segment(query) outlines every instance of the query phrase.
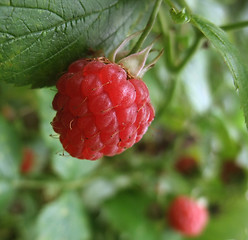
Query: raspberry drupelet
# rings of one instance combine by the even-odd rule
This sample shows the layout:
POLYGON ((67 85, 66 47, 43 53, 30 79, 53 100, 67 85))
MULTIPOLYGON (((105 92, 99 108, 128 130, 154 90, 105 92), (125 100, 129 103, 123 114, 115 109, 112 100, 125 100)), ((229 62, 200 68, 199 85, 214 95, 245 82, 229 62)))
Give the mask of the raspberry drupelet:
POLYGON ((154 118, 154 109, 150 101, 149 92, 147 86, 141 79, 132 77, 131 74, 120 65, 111 62, 105 58, 97 58, 95 59, 81 59, 71 64, 68 69, 68 72, 61 76, 56 85, 58 92, 55 96, 53 102, 53 107, 57 112, 52 122, 53 130, 60 135, 60 140, 65 150, 72 156, 81 159, 95 160, 105 156, 113 156, 121 153, 126 149, 131 147, 141 139, 154 118))

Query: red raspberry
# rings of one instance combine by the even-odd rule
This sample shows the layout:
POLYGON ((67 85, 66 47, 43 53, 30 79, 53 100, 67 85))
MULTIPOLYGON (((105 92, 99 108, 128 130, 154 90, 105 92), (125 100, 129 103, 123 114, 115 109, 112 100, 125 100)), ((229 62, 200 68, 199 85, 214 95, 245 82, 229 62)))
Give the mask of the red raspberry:
POLYGON ((227 160, 222 164, 221 169, 221 176, 220 174, 221 179, 225 184, 236 183, 243 180, 245 177, 245 171, 238 165, 237 164, 234 160, 230 159, 231 160, 227 160))
POLYGON ((97 59, 84 59, 76 61, 69 66, 68 72, 63 75, 58 81, 56 85, 58 92, 55 96, 53 102, 53 107, 57 112, 52 124, 54 131, 60 134, 60 140, 64 148, 71 156, 83 159, 95 160, 100 158, 104 155, 111 156, 118 154, 131 147, 142 138, 154 118, 154 110, 150 102, 149 94, 146 84, 140 79, 135 79, 123 68, 119 65, 111 62, 104 58, 97 59))
POLYGON ((180 232, 182 235, 187 236, 196 236, 201 234, 205 227, 208 221, 208 212, 205 207, 201 206, 194 200, 186 196, 179 196, 174 200, 169 208, 168 217, 169 223, 171 227, 180 232))
POLYGON ((34 160, 35 158, 33 150, 28 148, 24 148, 23 150, 23 154, 20 168, 21 173, 25 174, 29 173, 32 169, 34 164, 34 160))
POLYGON ((193 174, 197 169, 197 163, 195 158, 190 156, 182 156, 176 161, 175 165, 175 169, 180 173, 187 176, 193 174))

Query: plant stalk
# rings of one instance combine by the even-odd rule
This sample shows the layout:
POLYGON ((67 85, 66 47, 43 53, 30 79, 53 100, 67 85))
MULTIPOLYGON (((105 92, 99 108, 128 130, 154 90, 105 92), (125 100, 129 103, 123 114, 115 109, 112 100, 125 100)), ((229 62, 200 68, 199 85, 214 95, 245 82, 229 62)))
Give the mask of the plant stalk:
POLYGON ((131 54, 138 52, 152 29, 154 24, 156 20, 157 15, 159 11, 160 6, 163 0, 157 0, 154 6, 153 10, 146 26, 139 39, 133 48, 130 53, 131 54))
POLYGON ((61 180, 41 180, 25 179, 25 178, 8 181, 14 188, 21 189, 38 189, 47 188, 48 186, 52 186, 60 188, 73 189, 81 188, 82 187, 90 181, 92 180, 90 177, 88 178, 86 178, 74 180, 65 181, 61 180))
POLYGON ((243 21, 239 22, 231 24, 220 26, 220 29, 221 27, 224 31, 228 31, 235 30, 243 28, 248 27, 248 21, 243 21))

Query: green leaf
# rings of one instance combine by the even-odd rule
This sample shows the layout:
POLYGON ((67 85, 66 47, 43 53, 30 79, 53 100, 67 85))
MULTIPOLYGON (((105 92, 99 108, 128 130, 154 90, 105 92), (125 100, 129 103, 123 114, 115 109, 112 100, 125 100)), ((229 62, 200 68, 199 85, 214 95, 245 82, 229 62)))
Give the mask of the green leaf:
POLYGON ((41 121, 41 133, 43 138, 47 144, 51 149, 53 152, 53 154, 61 152, 62 154, 63 148, 58 138, 59 137, 53 137, 54 132, 52 127, 50 123, 51 123, 56 114, 52 107, 52 103, 54 96, 56 92, 56 89, 44 88, 43 89, 39 89, 35 90, 37 95, 39 106, 38 110, 41 121))
POLYGON ((61 178, 66 179, 75 179, 80 178, 88 174, 92 171, 98 166, 99 162, 100 161, 95 161, 81 160, 68 156, 61 156, 57 154, 53 156, 52 166, 55 171, 61 178))
MULTIPOLYGON (((114 179, 108 180, 110 179, 106 179, 103 177, 98 177, 88 183, 85 187, 83 193, 83 198, 86 203, 87 201, 87 206, 93 209, 94 208, 98 208, 105 201, 115 195, 117 191, 122 187, 118 185, 118 180, 114 179)), ((120 181, 119 182, 120 185, 124 182, 120 181)))
POLYGON ((11 179, 15 178, 19 175, 18 174, 20 159, 20 142, 18 141, 18 137, 13 130, 9 124, 0 115, 0 168, 0 179, 2 178, 6 178, 11 179))
POLYGON ((0 197, 1 195, 0 200, 0 215, 3 211, 4 212, 8 209, 6 209, 9 205, 9 204, 13 198, 14 196, 14 190, 11 185, 7 182, 3 181, 0 180, 0 197))
POLYGON ((9 124, 0 115, 0 133, 1 131, 0 138, 0 178, 11 179, 18 177, 19 169, 20 157, 21 159, 20 148, 18 138, 9 124))
POLYGON ((163 236, 162 240, 169 240, 167 239, 172 240, 182 240, 184 239, 182 235, 183 234, 178 233, 180 232, 175 231, 172 229, 166 229, 163 234, 163 236))
MULTIPOLYGON (((140 14, 146 10, 143 1, 129 0, 103 0, 99 1, 77 0, 35 0, 6 0, 0 2, 0 81, 4 80, 20 86, 30 84, 34 87, 40 87, 53 85, 61 73, 66 70, 67 66, 76 59, 91 55, 95 52, 103 51, 107 53, 115 46, 124 39, 131 28, 138 24, 140 14)), ((139 22, 141 30, 145 26, 139 22)))
POLYGON ((207 111, 211 105, 211 95, 208 83, 207 72, 207 60, 208 56, 206 52, 207 51, 198 51, 191 60, 185 67, 183 70, 182 75, 182 81, 184 85, 185 90, 188 97, 194 110, 199 113, 203 113, 207 111))
POLYGON ((213 45, 221 54, 230 70, 234 79, 234 83, 238 90, 239 95, 241 103, 244 113, 246 125, 248 126, 248 72, 247 67, 244 63, 237 48, 233 44, 229 42, 228 38, 224 31, 212 23, 196 15, 193 15, 191 21, 209 40, 213 45))
POLYGON ((223 240, 232 239, 241 239, 239 240, 247 239, 248 235, 247 229, 248 213, 248 201, 245 195, 235 196, 232 195, 225 198, 223 202, 223 195, 220 204, 219 202, 220 210, 216 216, 212 216, 206 229, 203 234, 194 240, 212 240, 214 235, 214 239, 219 239, 223 240))
POLYGON ((10 182, 10 181, 17 178, 19 174, 19 171, 20 155, 21 157, 18 138, 11 127, 1 115, 0 116, 0 171, 0 211, 5 210, 7 205, 9 204, 10 200, 13 196, 14 190, 10 182))
POLYGON ((220 25, 225 24, 227 20, 230 16, 228 16, 228 10, 227 12, 228 5, 223 4, 223 1, 207 0, 209 1, 200 1, 194 0, 192 1, 188 1, 189 6, 192 12, 193 12, 199 16, 201 16, 218 25, 220 25))
POLYGON ((66 240, 70 239, 77 240, 86 240, 90 239, 91 234, 89 229, 88 222, 85 210, 83 208, 82 203, 78 196, 74 193, 64 193, 60 198, 53 202, 47 205, 41 212, 38 218, 37 227, 37 240, 66 240))
POLYGON ((103 209, 103 215, 113 226, 115 228, 125 235, 127 240, 132 239, 139 240, 143 240, 160 239, 160 234, 158 230, 152 222, 148 219, 147 214, 147 208, 149 205, 149 201, 146 196, 137 193, 131 192, 123 192, 118 195, 114 198, 104 204, 103 209))

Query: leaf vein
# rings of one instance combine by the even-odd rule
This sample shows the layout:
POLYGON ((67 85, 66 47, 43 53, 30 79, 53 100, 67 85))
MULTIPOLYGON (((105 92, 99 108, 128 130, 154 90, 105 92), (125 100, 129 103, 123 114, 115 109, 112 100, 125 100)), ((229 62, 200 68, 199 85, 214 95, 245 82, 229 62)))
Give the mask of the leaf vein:
MULTIPOLYGON (((102 44, 110 38, 118 31, 123 27, 126 22, 130 17, 130 16, 134 13, 130 11, 129 15, 127 15, 127 17, 123 20, 122 24, 119 24, 121 25, 117 27, 112 33, 108 35, 109 36, 102 40, 103 41, 99 44, 102 44)), ((134 7, 133 10, 134 12, 134 7)))
POLYGON ((86 9, 84 5, 81 1, 82 0, 80 0, 78 1, 80 5, 84 11, 84 13, 86 13, 86 9))
POLYGON ((68 48, 74 44, 78 41, 79 37, 77 38, 67 45, 65 46, 54 54, 53 54, 44 60, 36 64, 31 66, 32 67, 27 68, 20 72, 14 73, 12 74, 15 75, 15 76, 21 74, 30 70, 46 62, 47 62, 55 56, 59 54, 63 51, 68 48))
POLYGON ((96 14, 103 12, 113 7, 117 4, 118 4, 118 0, 115 4, 113 4, 110 6, 97 11, 92 11, 91 13, 87 13, 79 16, 73 19, 68 19, 67 21, 61 22, 51 27, 37 31, 26 33, 22 35, 17 36, 13 39, 12 39, 6 43, 7 42, 0 44, 0 46, 1 46, 5 44, 11 44, 11 43, 23 38, 24 38, 30 35, 40 34, 41 33, 51 31, 57 27, 63 26, 69 23, 77 22, 79 20, 84 20, 85 17, 96 14))
POLYGON ((53 14, 60 18, 60 19, 65 21, 65 19, 57 13, 54 11, 53 11, 50 9, 43 8, 37 7, 22 6, 6 5, 0 5, 0 7, 10 7, 14 9, 30 9, 39 10, 48 11, 48 12, 53 14))

